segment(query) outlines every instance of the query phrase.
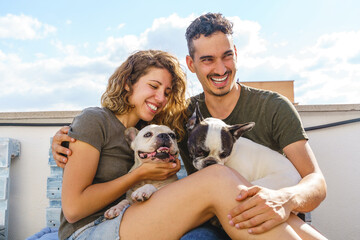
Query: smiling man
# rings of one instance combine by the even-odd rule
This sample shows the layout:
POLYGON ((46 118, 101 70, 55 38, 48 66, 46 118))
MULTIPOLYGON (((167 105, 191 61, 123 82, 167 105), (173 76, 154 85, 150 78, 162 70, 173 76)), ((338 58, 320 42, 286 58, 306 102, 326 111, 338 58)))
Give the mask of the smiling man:
POLYGON ((237 102, 233 99, 238 99, 240 95, 240 86, 234 81, 236 72, 236 62, 237 56, 236 49, 233 43, 232 36, 218 31, 209 36, 201 35, 197 38, 191 41, 191 49, 195 49, 186 58, 188 68, 194 73, 195 73, 203 88, 207 103, 208 108, 211 109, 212 116, 222 119, 226 118, 235 106, 237 102), (225 108, 217 108, 217 105, 212 104, 219 102, 227 104, 225 108))
POLYGON ((212 95, 220 97, 230 93, 233 88, 236 84, 232 81, 235 77, 236 71, 236 49, 233 43, 231 35, 226 35, 221 32, 215 32, 210 39, 210 37, 206 37, 202 35, 198 38, 192 41, 193 48, 197 50, 192 53, 192 56, 186 56, 187 64, 190 70, 197 75, 198 79, 201 83, 204 91, 212 95))
MULTIPOLYGON (((239 229, 247 229, 252 233, 259 233, 267 231, 281 223, 287 221, 292 211, 303 212, 313 211, 326 197, 326 183, 315 157, 308 143, 308 138, 304 130, 299 116, 296 110, 289 100, 279 94, 248 87, 236 82, 236 73, 237 51, 232 38, 232 23, 220 14, 209 13, 196 18, 187 29, 186 36, 189 54, 186 58, 187 65, 191 72, 195 73, 203 88, 204 92, 191 98, 191 103, 189 107, 189 113, 193 112, 196 102, 198 102, 203 118, 212 117, 222 119, 226 124, 231 125, 248 122, 255 122, 256 124, 252 131, 246 132, 243 136, 284 154, 285 154, 301 175, 302 179, 297 185, 279 190, 266 189, 260 186, 255 186, 241 190, 237 198, 240 204, 229 212, 229 224, 239 229)), ((189 156, 185 138, 180 144, 182 160, 189 174, 196 171, 189 156)))

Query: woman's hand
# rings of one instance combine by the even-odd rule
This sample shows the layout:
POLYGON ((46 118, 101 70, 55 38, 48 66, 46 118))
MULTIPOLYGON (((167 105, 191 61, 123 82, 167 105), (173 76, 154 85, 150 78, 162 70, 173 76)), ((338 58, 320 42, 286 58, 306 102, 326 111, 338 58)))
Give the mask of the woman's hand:
POLYGON ((179 171, 181 167, 180 160, 176 158, 176 162, 162 163, 144 163, 140 166, 132 171, 137 174, 138 174, 139 178, 139 181, 144 180, 164 180, 175 174, 179 171))

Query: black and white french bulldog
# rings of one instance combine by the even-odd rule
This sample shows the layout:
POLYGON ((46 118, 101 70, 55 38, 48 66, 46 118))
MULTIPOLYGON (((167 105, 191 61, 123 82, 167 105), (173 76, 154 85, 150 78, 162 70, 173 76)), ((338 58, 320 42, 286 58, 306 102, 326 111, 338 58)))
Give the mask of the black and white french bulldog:
POLYGON ((245 178, 254 185, 257 185, 272 189, 278 189, 290 186, 295 185, 301 180, 301 176, 291 162, 283 155, 266 147, 241 136, 245 132, 250 130, 254 127, 255 123, 251 122, 243 124, 229 125, 225 124, 222 120, 214 118, 209 118, 203 119, 197 104, 193 115, 189 120, 187 126, 189 134, 188 145, 190 156, 192 158, 194 167, 199 170, 213 164, 218 164, 225 165, 234 169, 240 173, 245 178))
MULTIPOLYGON (((129 172, 130 172, 144 163, 149 162, 175 162, 175 160, 178 156, 179 152, 175 133, 168 127, 163 125, 156 125, 149 125, 140 130, 140 131, 133 127, 125 129, 125 135, 126 139, 130 146, 134 151, 134 160, 135 162, 129 172)), ((104 216, 109 219, 113 218, 119 215, 119 214, 125 206, 134 202, 140 202, 145 201, 150 198, 152 194, 162 187, 177 180, 176 174, 162 181, 145 180, 137 184, 127 191, 126 198, 116 205, 112 207, 105 212, 104 216)))

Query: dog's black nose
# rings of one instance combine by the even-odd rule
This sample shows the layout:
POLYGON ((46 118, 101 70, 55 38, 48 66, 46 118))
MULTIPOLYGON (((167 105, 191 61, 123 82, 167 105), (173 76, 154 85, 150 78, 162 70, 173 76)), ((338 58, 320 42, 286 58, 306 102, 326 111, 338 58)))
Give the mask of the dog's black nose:
POLYGON ((170 137, 169 134, 165 133, 160 133, 162 134, 157 135, 157 143, 159 146, 170 147, 171 145, 170 137))
POLYGON ((203 161, 205 162, 203 163, 207 166, 214 165, 212 164, 217 164, 217 161, 215 160, 210 159, 210 160, 203 161))
POLYGON ((166 133, 162 133, 158 135, 158 138, 165 140, 170 138, 170 136, 166 133))

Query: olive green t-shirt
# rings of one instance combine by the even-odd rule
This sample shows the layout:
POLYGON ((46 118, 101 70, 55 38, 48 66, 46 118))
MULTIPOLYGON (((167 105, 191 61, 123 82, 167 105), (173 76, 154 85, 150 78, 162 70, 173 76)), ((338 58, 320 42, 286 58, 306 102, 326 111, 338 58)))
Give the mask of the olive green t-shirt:
MULTIPOLYGON (((83 110, 79 115, 75 117, 71 125, 68 135, 78 140, 88 143, 97 149, 100 153, 100 157, 97 170, 92 184, 107 182, 122 176, 128 172, 134 163, 134 156, 133 152, 126 141, 124 136, 125 126, 118 120, 113 112, 106 108, 93 107, 83 110)), ((118 199, 101 210, 72 224, 66 221, 62 211, 61 213, 59 233, 59 238, 63 240, 67 238, 78 229, 102 216, 108 208, 115 205, 121 200, 125 198, 125 194, 118 199)))
MULTIPOLYGON (((230 125, 249 122, 255 122, 255 127, 250 131, 246 132, 243 136, 253 141, 268 147, 281 153, 283 148, 290 144, 300 140, 308 139, 302 125, 300 117, 292 103, 286 97, 274 92, 248 87, 240 84, 241 88, 240 96, 234 109, 228 117, 222 121, 230 125)), ((181 156, 188 174, 190 174, 196 171, 192 164, 187 148, 187 136, 179 143, 181 156)), ((196 101, 199 103, 200 110, 204 118, 211 117, 205 103, 205 95, 202 93, 191 98, 191 102, 189 106, 189 114, 193 113, 196 101)))

